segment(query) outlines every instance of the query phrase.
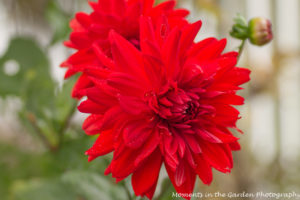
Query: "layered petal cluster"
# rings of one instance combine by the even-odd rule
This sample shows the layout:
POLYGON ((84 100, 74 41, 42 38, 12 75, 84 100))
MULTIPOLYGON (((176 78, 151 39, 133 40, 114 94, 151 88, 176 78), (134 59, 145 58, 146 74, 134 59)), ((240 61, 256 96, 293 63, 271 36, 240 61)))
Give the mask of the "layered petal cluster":
POLYGON ((154 22, 152 18, 146 16, 140 18, 140 37, 138 46, 116 30, 110 30, 109 35, 109 43, 111 51, 111 57, 105 57, 101 54, 95 54, 98 61, 106 63, 106 68, 98 68, 87 73, 88 77, 94 84, 86 90, 87 100, 83 101, 78 108, 82 112, 91 114, 83 123, 83 129, 90 135, 99 134, 98 138, 92 148, 86 152, 90 161, 100 156, 113 152, 113 159, 104 174, 111 174, 118 182, 132 174, 132 186, 136 195, 145 196, 152 200, 162 163, 164 164, 171 181, 177 192, 187 199, 189 194, 193 192, 195 181, 197 176, 206 184, 210 184, 212 180, 212 168, 224 173, 229 172, 233 168, 232 151, 241 149, 237 137, 233 136, 230 129, 237 129, 236 122, 239 118, 239 112, 233 105, 243 105, 244 99, 236 94, 242 84, 249 81, 249 70, 236 66, 238 53, 234 52, 223 53, 226 43, 225 39, 208 38, 195 44, 194 39, 201 26, 201 22, 175 27, 166 19, 154 22))
POLYGON ((60 66, 68 68, 64 78, 67 78, 81 71, 80 77, 73 90, 72 96, 75 98, 80 98, 85 95, 85 89, 92 86, 93 82, 89 80, 86 71, 92 70, 96 68, 106 68, 106 63, 100 62, 98 58, 99 54, 104 57, 111 58, 111 45, 108 38, 109 32, 113 30, 125 38, 136 47, 139 48, 139 31, 140 33, 139 20, 139 16, 149 16, 154 23, 154 24, 161 19, 161 16, 166 16, 169 23, 173 26, 187 23, 184 17, 190 13, 187 10, 181 9, 174 10, 175 2, 176 1, 172 0, 154 6, 154 0, 100 0, 97 2, 90 2, 93 11, 90 15, 82 12, 77 13, 75 17, 70 24, 72 31, 69 41, 65 42, 65 45, 76 50, 77 51, 60 66))

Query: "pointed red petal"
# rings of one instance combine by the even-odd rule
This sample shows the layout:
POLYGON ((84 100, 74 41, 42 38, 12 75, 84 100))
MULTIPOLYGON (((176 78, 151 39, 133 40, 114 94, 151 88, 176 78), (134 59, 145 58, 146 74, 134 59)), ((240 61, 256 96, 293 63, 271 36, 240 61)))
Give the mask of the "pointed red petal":
POLYGON ((181 163, 178 165, 176 170, 175 171, 174 176, 174 180, 177 187, 178 185, 178 187, 182 185, 186 180, 186 177, 185 170, 183 162, 179 162, 181 163))
POLYGON ((186 179, 182 185, 178 187, 175 181, 175 172, 173 172, 171 168, 167 165, 165 165, 167 172, 174 187, 177 193, 186 195, 182 197, 188 200, 190 200, 190 198, 192 198, 185 194, 189 194, 190 194, 193 192, 196 176, 196 175, 194 171, 187 163, 183 162, 183 168, 185 175, 186 179))
POLYGON ((202 144, 203 156, 208 163, 216 169, 222 172, 227 173, 225 172, 230 172, 232 167, 232 158, 223 148, 224 145, 222 144, 216 144, 203 142, 202 144))
POLYGON ((107 110, 107 108, 102 106, 101 104, 98 104, 88 99, 89 100, 84 101, 78 106, 78 110, 83 113, 88 113, 101 115, 105 113, 107 110))
POLYGON ((117 156, 118 157, 115 157, 116 151, 114 153, 114 157, 111 163, 111 169, 112 175, 114 178, 118 178, 118 181, 120 181, 125 178, 136 170, 139 166, 136 167, 134 164, 134 161, 140 153, 140 152, 135 149, 128 148, 124 148, 117 156))
POLYGON ((114 137, 114 135, 112 131, 103 131, 98 137, 92 148, 90 148, 87 152, 86 150, 86 155, 89 155, 89 161, 91 161, 99 156, 101 156, 109 153, 113 151, 114 137))
POLYGON ((185 54, 185 51, 190 47, 198 33, 202 25, 202 22, 200 21, 198 21, 192 24, 187 25, 184 29, 182 33, 182 35, 180 43, 180 50, 181 54, 185 54))
POLYGON ((92 135, 100 133, 102 125, 102 117, 103 119, 102 115, 91 114, 84 122, 82 126, 82 129, 87 133, 85 134, 92 135))
POLYGON ((82 74, 75 84, 72 91, 72 96, 73 98, 77 98, 79 99, 84 96, 86 95, 86 89, 93 86, 93 84, 89 78, 84 74, 82 74))
POLYGON ((208 184, 208 185, 212 182, 213 178, 212 169, 211 167, 206 161, 201 154, 196 156, 195 155, 195 159, 197 164, 196 172, 204 184, 208 184))
POLYGON ((113 57, 120 71, 132 74, 136 77, 141 79, 142 80, 147 80, 143 71, 142 72, 143 66, 143 59, 141 53, 128 41, 113 31, 111 31, 109 35, 112 47, 112 51, 113 57))
MULTIPOLYGON (((133 189, 135 193, 137 196, 142 195, 146 195, 148 191, 152 189, 153 186, 156 186, 158 178, 162 163, 162 157, 160 152, 158 148, 145 160, 145 161, 142 166, 139 167, 138 170, 133 173, 132 178, 132 183, 133 189)), ((149 192, 148 194, 151 198, 150 199, 152 198, 154 191, 152 191, 152 196, 149 192)))

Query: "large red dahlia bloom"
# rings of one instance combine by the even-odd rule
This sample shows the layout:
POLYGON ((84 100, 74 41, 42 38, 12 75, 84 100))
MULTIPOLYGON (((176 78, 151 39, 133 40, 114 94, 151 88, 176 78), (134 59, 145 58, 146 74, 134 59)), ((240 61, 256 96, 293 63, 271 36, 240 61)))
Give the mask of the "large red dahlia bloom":
POLYGON ((106 57, 111 57, 111 46, 108 37, 110 30, 114 30, 125 38, 138 48, 140 44, 139 39, 139 16, 150 16, 155 25, 156 21, 160 20, 161 16, 166 16, 171 26, 187 23, 184 17, 190 13, 186 10, 180 9, 174 10, 175 2, 174 0, 165 2, 153 7, 154 0, 100 0, 97 2, 90 2, 93 11, 90 15, 82 12, 77 13, 75 17, 70 24, 72 31, 69 41, 65 42, 66 46, 78 50, 61 65, 68 68, 64 78, 68 78, 78 72, 83 72, 73 90, 72 96, 76 98, 80 98, 85 95, 85 89, 93 85, 92 81, 89 80, 85 72, 88 68, 106 67, 104 63, 99 62, 96 55, 99 54, 99 49, 106 57))
MULTIPOLYGON (((144 17, 141 20, 140 49, 115 31, 111 31, 109 36, 113 61, 106 61, 108 69, 99 69, 87 74, 95 85, 87 90, 87 100, 81 103, 79 110, 85 113, 91 113, 84 123, 83 127, 87 134, 100 134, 92 148, 86 152, 90 160, 108 153, 113 152, 113 158, 105 173, 110 174, 119 182, 132 173, 132 184, 135 194, 152 198, 155 190, 161 166, 164 163, 169 176, 175 188, 178 193, 192 193, 197 175, 206 184, 210 184, 212 180, 212 168, 224 172, 229 172, 233 166, 232 155, 231 151, 240 149, 238 139, 232 135, 229 128, 236 128, 236 122, 239 117, 239 112, 231 105, 243 105, 243 98, 235 94, 242 88, 238 87, 249 80, 249 70, 237 67, 237 52, 222 53, 226 44, 226 40, 218 40, 212 37, 196 43, 192 42, 201 26, 201 22, 186 25, 182 28, 170 29, 168 23, 163 20, 154 27, 150 18, 144 17)), ((104 61, 103 57, 99 55, 98 59, 104 61)))

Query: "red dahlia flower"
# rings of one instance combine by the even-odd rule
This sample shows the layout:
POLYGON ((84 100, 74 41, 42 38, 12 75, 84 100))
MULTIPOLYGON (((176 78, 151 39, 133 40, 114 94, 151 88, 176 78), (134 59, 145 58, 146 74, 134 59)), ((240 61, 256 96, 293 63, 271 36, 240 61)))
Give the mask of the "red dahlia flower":
POLYGON ((111 46, 108 37, 109 31, 114 30, 125 38, 138 48, 139 48, 139 17, 142 15, 151 17, 151 19, 155 24, 163 15, 167 16, 169 23, 173 26, 187 23, 184 17, 190 12, 182 9, 174 10, 175 2, 174 0, 165 2, 153 7, 154 0, 100 0, 97 2, 89 2, 93 10, 91 14, 82 13, 82 12, 76 14, 75 18, 71 21, 70 25, 73 31, 70 36, 70 40, 65 43, 66 46, 78 50, 72 56, 61 65, 68 68, 64 78, 68 78, 78 72, 83 72, 73 90, 72 97, 80 98, 85 95, 85 89, 93 85, 84 72, 90 68, 105 67, 105 63, 100 63, 96 55, 100 53, 111 58, 111 46))
MULTIPOLYGON (((113 158, 105 174, 111 174, 119 182, 132 173, 132 184, 135 194, 152 198, 155 190, 160 170, 163 163, 175 188, 178 193, 192 193, 197 175, 206 184, 210 184, 212 180, 212 167, 222 172, 229 172, 233 166, 232 155, 231 151, 240 149, 238 139, 232 135, 229 128, 236 128, 236 122, 239 117, 239 112, 231 105, 243 105, 243 98, 235 94, 242 88, 238 87, 249 80, 249 69, 236 67, 237 59, 237 52, 222 53, 226 44, 226 39, 218 40, 212 37, 196 43, 192 42, 201 26, 201 22, 186 25, 182 28, 170 29, 168 23, 162 22, 153 27, 150 17, 141 18, 140 50, 133 44, 115 31, 111 31, 109 36, 113 61, 108 62, 107 69, 99 69, 88 74, 95 85, 87 90, 87 100, 81 103, 79 111, 92 114, 85 120, 83 127, 87 134, 100 134, 92 148, 86 152, 90 161, 99 156, 113 152, 113 158)), ((103 56, 99 56, 99 60, 104 60, 103 56)))

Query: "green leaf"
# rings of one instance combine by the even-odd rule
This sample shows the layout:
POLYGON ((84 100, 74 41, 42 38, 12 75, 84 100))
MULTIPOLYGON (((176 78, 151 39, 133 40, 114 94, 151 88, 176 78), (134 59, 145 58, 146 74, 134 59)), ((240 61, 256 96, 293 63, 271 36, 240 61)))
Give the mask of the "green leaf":
POLYGON ((12 39, 7 50, 0 60, 0 96, 5 97, 9 95, 13 95, 21 98, 27 111, 34 112, 35 114, 42 115, 43 110, 44 106, 51 104, 53 100, 55 84, 50 75, 49 62, 47 57, 36 42, 28 38, 22 38, 20 37, 12 39), (19 70, 13 74, 6 73, 12 68, 18 66, 19 70))
MULTIPOLYGON (((29 89, 28 86, 31 83, 37 80, 41 81, 40 85, 48 87, 52 87, 49 71, 49 65, 48 60, 46 56, 39 46, 32 40, 27 38, 15 38, 12 39, 6 52, 0 60, 0 95, 4 96, 7 95, 14 95, 19 96, 23 95, 25 90, 29 89), (6 73, 5 70, 9 70, 12 66, 8 64, 14 62, 19 68, 18 72, 12 75, 6 73)), ((39 86, 30 85, 36 87, 41 87, 39 86)))
POLYGON ((63 183, 61 180, 57 179, 32 179, 28 181, 16 181, 13 186, 12 190, 13 198, 15 200, 59 200, 57 199, 70 200, 79 199, 79 198, 69 185, 63 183))
POLYGON ((126 199, 126 194, 124 190, 116 184, 114 184, 102 176, 101 177, 98 173, 94 173, 85 171, 70 171, 65 174, 64 174, 62 178, 65 183, 67 183, 71 184, 75 188, 78 195, 86 197, 86 199, 91 200, 99 200, 99 196, 101 199, 110 200, 121 200, 126 199))

